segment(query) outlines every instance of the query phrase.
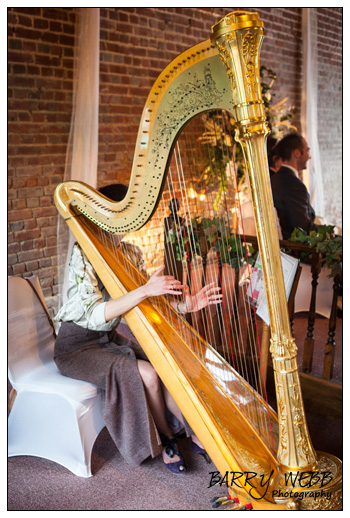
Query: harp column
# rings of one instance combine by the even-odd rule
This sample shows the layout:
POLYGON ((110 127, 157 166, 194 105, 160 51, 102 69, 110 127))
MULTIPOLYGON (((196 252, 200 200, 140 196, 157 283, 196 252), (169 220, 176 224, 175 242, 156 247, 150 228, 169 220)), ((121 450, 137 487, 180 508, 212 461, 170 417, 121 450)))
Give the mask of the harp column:
POLYGON ((234 105, 233 114, 235 121, 235 137, 242 147, 249 177, 256 224, 259 247, 269 310, 271 333, 271 344, 270 348, 273 360, 279 420, 279 444, 277 456, 281 471, 306 471, 316 468, 316 454, 311 443, 305 417, 296 356, 297 349, 291 333, 279 248, 279 244, 272 198, 266 151, 266 139, 269 133, 261 92, 259 65, 259 56, 263 33, 263 24, 257 13, 237 11, 228 15, 212 28, 211 41, 215 42, 230 79, 234 105))

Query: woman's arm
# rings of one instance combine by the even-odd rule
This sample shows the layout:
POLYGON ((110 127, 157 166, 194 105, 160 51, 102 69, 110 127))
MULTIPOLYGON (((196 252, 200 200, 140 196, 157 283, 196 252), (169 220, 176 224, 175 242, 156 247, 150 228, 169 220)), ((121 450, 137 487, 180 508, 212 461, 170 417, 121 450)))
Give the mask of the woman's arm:
POLYGON ((146 284, 116 299, 112 299, 105 304, 104 314, 106 322, 118 317, 137 306, 141 302, 150 297, 159 296, 167 294, 172 295, 184 295, 184 301, 171 300, 170 303, 177 312, 185 314, 185 313, 198 311, 209 305, 222 303, 222 295, 217 292, 221 290, 213 282, 205 286, 195 295, 191 295, 188 286, 184 286, 172 276, 160 274, 166 266, 161 266, 150 278, 146 284))
POLYGON ((104 313, 106 322, 118 317, 137 306, 141 302, 150 297, 168 294, 173 295, 182 295, 182 291, 183 285, 172 276, 160 274, 164 270, 165 266, 161 266, 150 278, 146 284, 116 299, 112 299, 106 303, 104 313))

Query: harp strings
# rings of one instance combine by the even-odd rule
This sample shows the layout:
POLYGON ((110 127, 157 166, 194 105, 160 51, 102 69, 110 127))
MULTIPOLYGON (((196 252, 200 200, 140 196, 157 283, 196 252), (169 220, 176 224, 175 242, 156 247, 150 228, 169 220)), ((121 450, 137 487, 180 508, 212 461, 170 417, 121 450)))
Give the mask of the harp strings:
MULTIPOLYGON (((252 309, 249 304, 245 292, 241 298, 243 309, 244 319, 247 323, 248 330, 247 337, 247 352, 252 358, 256 352, 260 361, 261 358, 260 351, 259 333, 258 331, 257 320, 254 305, 252 309)), ((262 379, 260 370, 257 363, 253 361, 250 365, 250 370, 252 374, 254 383, 260 393, 265 395, 266 401, 267 401, 266 383, 264 379, 262 379)), ((237 250, 238 257, 244 258, 246 263, 248 264, 248 257, 247 244, 245 239, 243 217, 242 219, 241 207, 239 203, 237 203, 238 207, 235 207, 236 211, 238 210, 241 216, 243 232, 243 244, 241 240, 238 241, 239 247, 237 250)), ((266 437, 270 431, 271 434, 271 424, 269 415, 265 415, 263 419, 257 419, 260 428, 263 428, 266 437)), ((234 159, 232 160, 234 167, 234 174, 228 177, 234 182, 233 189, 238 193, 238 177, 234 159)), ((223 122, 227 121, 227 126, 230 132, 230 125, 228 115, 227 113, 222 112, 222 116, 223 122)), ((254 410, 258 413, 258 407, 256 406, 254 410)), ((230 139, 233 143, 232 135, 230 133, 230 139)), ((233 149, 232 157, 234 158, 234 151, 233 149)), ((247 358, 244 354, 242 358, 247 358)), ((240 200, 237 197, 237 202, 240 200)), ((251 286, 250 281, 248 286, 251 286)), ((242 338, 242 333, 239 334, 242 338)), ((245 369, 248 367, 245 364, 245 369)))
MULTIPOLYGON (((233 270, 224 266, 230 263, 230 258, 228 257, 230 230, 226 225, 224 219, 220 218, 215 208, 219 202, 217 192, 209 190, 207 184, 205 184, 205 192, 208 204, 212 209, 209 213, 213 217, 217 216, 219 234, 223 244, 227 246, 220 247, 220 257, 216 246, 213 226, 211 223, 212 235, 215 248, 219 284, 221 284, 224 297, 221 314, 218 315, 219 330, 219 341, 226 361, 232 364, 235 369, 242 374, 245 379, 249 379, 248 374, 248 369, 244 352, 244 339, 241 320, 238 316, 239 301, 237 299, 235 288, 235 278, 233 270), (219 260, 221 264, 219 267, 219 260)), ((231 157, 227 156, 228 148, 223 146, 223 139, 219 137, 225 135, 224 128, 218 123, 223 122, 215 117, 211 120, 210 135, 211 139, 206 139, 205 143, 210 166, 209 174, 214 174, 221 184, 223 191, 223 202, 225 217, 229 216, 228 206, 226 195, 226 179, 223 175, 227 172, 222 168, 222 163, 230 163, 231 157), (215 147, 221 151, 223 160, 218 163, 214 154, 215 147), (214 140, 215 145, 210 145, 210 141, 214 140)), ((249 419, 259 425, 259 419, 254 419, 250 405, 247 409, 249 419)), ((238 393, 242 387, 236 382, 236 388, 238 393)), ((244 398, 244 394, 240 393, 239 401, 244 398)))
MULTIPOLYGON (((250 307, 245 292, 244 295, 241 299, 243 303, 245 319, 248 323, 248 315, 250 316, 249 320, 251 325, 253 326, 253 333, 249 335, 254 339, 248 340, 249 350, 252 357, 255 351, 257 351, 260 362, 261 360, 261 355, 260 342, 255 307, 250 307)), ((266 381, 263 373, 253 361, 255 385, 260 393, 264 395, 266 401, 268 401, 266 386, 266 381)), ((248 249, 244 229, 244 224, 238 196, 237 199, 238 202, 234 212, 239 212, 241 217, 243 232, 243 243, 239 240, 238 242, 240 246, 240 257, 244 257, 246 262, 248 265, 248 249)), ((274 449, 274 445, 272 431, 271 417, 269 411, 264 417, 262 424, 264 428, 265 436, 271 438, 272 451, 274 449)), ((234 149, 232 154, 233 160, 232 160, 235 170, 233 176, 229 176, 234 183, 233 190, 234 188, 238 194, 238 178, 234 156, 234 149)), ((224 121, 226 121, 229 132, 231 142, 234 142, 231 133, 231 129, 228 112, 222 112, 222 117, 224 121)), ((250 271, 248 268, 249 276, 249 282, 244 291, 251 288, 250 275, 250 271)), ((254 167, 258 167, 256 163, 254 167)))
MULTIPOLYGON (((227 362, 234 365, 233 352, 233 346, 227 325, 225 325, 225 316, 227 309, 227 300, 231 306, 225 287, 224 288, 223 281, 219 264, 220 260, 226 258, 219 258, 218 252, 216 246, 216 239, 212 221, 215 216, 215 211, 213 210, 215 206, 215 193, 210 191, 205 182, 205 197, 210 223, 210 232, 213 246, 210 250, 211 254, 211 264, 207 264, 204 273, 204 282, 217 281, 219 285, 223 288, 224 302, 222 307, 215 308, 216 314, 215 320, 211 319, 209 323, 212 327, 210 334, 215 337, 214 326, 216 322, 223 356, 227 362)), ((220 178, 217 162, 212 154, 213 148, 206 142, 207 154, 209 158, 210 167, 214 166, 216 178, 220 178)), ((220 223, 219 231, 223 240, 225 239, 224 230, 220 223)), ((200 137, 198 119, 196 125, 197 141, 200 137)), ((202 169, 206 167, 201 154, 202 169)), ((201 147, 198 148, 201 152, 201 147)), ((226 321, 227 323, 227 314, 226 321)))
MULTIPOLYGON (((176 272, 180 257, 184 268, 184 278, 178 280, 187 282, 192 293, 202 286, 216 280, 222 287, 224 298, 222 305, 208 307, 197 314, 191 312, 191 324, 196 333, 215 348, 219 344, 219 353, 227 364, 231 365, 245 379, 254 381, 254 385, 261 394, 266 393, 259 369, 255 362, 247 362, 247 355, 252 356, 261 349, 257 339, 258 333, 247 332, 252 328, 256 328, 256 324, 252 322, 252 312, 245 295, 245 288, 240 286, 238 294, 235 288, 235 274, 233 270, 225 266, 234 260, 238 265, 247 260, 247 244, 236 239, 237 247, 228 255, 229 245, 237 225, 231 207, 239 214, 237 175, 235 168, 234 150, 224 145, 222 136, 228 125, 225 112, 215 118, 215 124, 205 119, 204 127, 196 117, 189 131, 183 130, 175 147, 166 181, 164 192, 155 216, 169 213, 169 200, 178 199, 180 203, 180 210, 173 213, 178 244, 178 258, 175 254, 174 247, 168 247, 168 256, 171 273, 176 272), (196 185, 206 166, 203 156, 204 152, 209 158, 209 163, 215 175, 227 187, 222 194, 220 207, 224 208, 225 218, 221 217, 217 205, 217 192, 204 182, 205 202, 190 198, 188 192, 188 185, 196 185), (209 216, 212 242, 206 250, 212 261, 205 262, 196 246, 196 232, 192 221, 196 214, 200 217, 209 216), (225 163, 234 165, 225 170, 216 163, 214 151, 208 140, 203 144, 200 137, 205 133, 210 123, 210 136, 220 148, 225 163), (222 243, 226 246, 216 247, 215 238, 219 231, 222 243), (193 166, 200 161, 199 170, 191 176, 193 166), (214 230, 214 218, 218 228, 214 230)), ((199 344, 190 329, 185 317, 178 315, 162 297, 153 297, 151 302, 164 317, 181 335, 188 345, 204 363, 207 359, 208 351, 199 344)), ((272 436, 268 405, 263 412, 258 405, 255 397, 246 405, 247 395, 243 385, 235 379, 235 398, 248 419, 260 432, 264 437, 272 436)), ((99 241, 114 254, 123 249, 123 242, 120 246, 115 239, 98 227, 94 226, 96 231, 100 234, 99 241)), ((139 286, 148 281, 143 275, 133 268, 126 256, 120 265, 139 286)), ((232 373, 229 367, 220 371, 221 382, 232 390, 232 373)), ((273 437, 271 439, 272 451, 274 448, 273 437)), ((175 303, 182 299, 174 297, 175 303)))
MULTIPOLYGON (((247 364, 247 354, 252 357, 260 350, 257 338, 259 334, 253 332, 256 328, 250 307, 245 297, 244 288, 240 289, 243 293, 239 301, 232 281, 233 277, 224 279, 220 268, 216 268, 218 272, 217 278, 222 285, 228 280, 231 286, 225 293, 225 301, 220 315, 220 307, 216 307, 216 325, 219 330, 220 341, 222 346, 220 351, 226 361, 230 363, 247 379, 253 379, 255 385, 261 393, 265 392, 258 365, 254 362, 247 364), (242 324, 242 318, 237 318, 237 309, 244 317, 246 324, 242 324), (239 353, 234 356, 234 350, 238 347, 239 353)), ((180 194, 174 188, 176 182, 171 179, 173 173, 172 168, 169 173, 168 187, 172 197, 181 197, 182 204, 188 215, 190 207, 184 175, 183 158, 177 143, 174 154, 175 168, 179 186, 185 185, 180 194)), ((227 181, 227 189, 234 193, 238 191, 237 174, 228 175, 228 179, 222 177, 226 172, 216 164, 211 146, 207 143, 207 153, 211 166, 215 171, 216 178, 221 176, 222 185, 227 181)), ((198 333, 207 341, 211 343, 210 337, 215 335, 213 311, 205 310, 207 326, 201 326, 201 319, 193 319, 192 324, 198 333)), ((214 125, 214 137, 216 144, 222 146, 222 154, 226 154, 225 163, 235 162, 232 155, 228 157, 229 150, 227 146, 223 146, 223 139, 218 137, 218 133, 223 133, 225 126, 225 115, 221 113, 221 128, 219 129, 217 121, 214 125)), ((230 237, 229 227, 223 224, 223 220, 219 219, 219 229, 222 241, 227 245, 223 249, 223 255, 221 259, 224 264, 230 262, 230 258, 226 254, 229 247, 230 237)), ((215 217, 215 193, 210 191, 206 185, 206 196, 208 207, 208 212, 211 217, 215 217)), ((257 423, 259 427, 265 428, 265 434, 269 426, 268 418, 262 421, 257 414, 257 410, 249 406, 249 412, 257 415, 249 415, 250 419, 257 423)), ((191 247, 191 257, 196 257, 196 252, 191 245, 194 241, 191 219, 187 216, 187 232, 192 236, 181 248, 191 247)), ((226 191, 223 193, 223 203, 231 229, 234 228, 233 216, 229 206, 226 191)), ((246 245, 238 240, 239 245, 235 251, 238 264, 246 259, 246 245)), ((203 284, 210 282, 212 278, 207 266, 203 271, 203 284)), ((190 261, 187 267, 190 279, 193 272, 190 261)), ((186 148, 192 151, 193 147, 186 142, 186 148)), ((203 134, 203 127, 199 131, 197 126, 197 134, 203 134)), ((186 163, 194 162, 193 156, 191 160, 187 158, 186 163)), ((217 263, 218 262, 217 251, 215 251, 217 263)), ((185 132, 185 140, 189 134, 185 132)), ((234 210, 240 210, 235 205, 234 210)), ((172 262, 176 262, 174 256, 172 262)))
MULTIPOLYGON (((259 335, 257 323, 257 319, 254 306, 251 309, 245 293, 241 298, 243 309, 244 319, 247 323, 248 331, 250 327, 251 332, 247 333, 247 352, 252 358, 257 351, 259 359, 261 360, 259 335)), ((266 401, 267 401, 266 383, 261 375, 261 371, 256 363, 252 362, 250 365, 250 370, 253 376, 254 385, 255 385, 260 393, 265 395, 266 401)), ((237 254, 241 258, 245 259, 245 261, 248 265, 248 259, 247 244, 245 239, 243 217, 242 219, 241 207, 239 203, 239 198, 237 198, 238 206, 235 207, 235 211, 239 211, 241 217, 243 232, 243 243, 239 240, 239 248, 237 248, 237 254)), ((234 156, 234 148, 232 151, 232 160, 234 167, 234 174, 229 176, 230 180, 235 184, 232 187, 234 191, 238 193, 238 178, 234 156)), ((271 424, 269 415, 265 415, 265 419, 262 421, 259 419, 256 421, 264 427, 265 435, 270 431, 271 433, 271 424)), ((231 134, 229 117, 227 113, 222 112, 221 114, 223 122, 223 126, 225 126, 225 121, 228 128, 231 142, 234 142, 231 134)), ((244 354, 242 358, 247 358, 244 354)), ((247 364, 245 364, 245 369, 247 369, 247 364)), ((257 407, 253 410, 258 411, 257 407)), ((240 332, 240 337, 242 337, 242 333, 240 332)))
MULTIPOLYGON (((259 335, 257 327, 257 321, 255 313, 255 307, 251 308, 244 293, 241 299, 241 305, 244 317, 243 321, 247 322, 247 351, 250 357, 254 357, 255 353, 257 352, 260 360, 260 352, 259 335)), ((247 245, 245 239, 244 226, 239 199, 235 197, 236 202, 235 210, 240 212, 243 230, 243 244, 241 240, 235 242, 239 245, 236 249, 236 261, 245 261, 248 265, 248 258, 247 245)), ((266 387, 264 391, 264 380, 261 379, 260 370, 255 362, 253 362, 250 371, 252 373, 254 384, 261 393, 266 392, 266 387)), ((231 159, 234 170, 234 175, 228 175, 228 184, 231 184, 231 190, 238 193, 238 179, 234 154, 236 148, 232 146, 232 152, 231 159)), ((228 114, 221 111, 222 128, 228 128, 229 141, 234 142, 232 136, 230 123, 228 114)), ((226 211, 228 215, 232 214, 227 204, 226 194, 225 196, 226 211)), ((248 367, 247 362, 245 362, 244 369, 247 373, 248 367)), ((240 330, 239 336, 242 340, 242 331, 240 330)), ((234 304, 240 304, 235 298, 234 304)), ((245 353, 241 358, 246 359, 245 353)))
MULTIPOLYGON (((225 326, 223 324, 221 307, 217 306, 214 310, 208 310, 207 313, 209 316, 208 336, 207 341, 211 341, 210 337, 215 338, 215 325, 219 332, 219 336, 222 337, 220 341, 222 346, 222 354, 224 358, 228 363, 232 362, 233 356, 232 345, 227 334, 225 326)), ((222 285, 220 277, 219 259, 216 247, 214 246, 208 251, 210 256, 210 262, 207 261, 203 272, 204 283, 216 282, 222 285)), ((212 218, 214 216, 213 209, 215 200, 213 198, 213 194, 209 192, 207 185, 205 185, 205 199, 210 222, 210 232, 214 245, 215 243, 215 235, 213 227, 212 218)), ((200 132, 204 133, 204 128, 202 126, 199 131, 199 120, 195 119, 196 125, 195 129, 197 142, 200 142, 200 132)), ((198 145, 201 168, 203 171, 205 168, 202 153, 202 146, 198 145)))
MULTIPOLYGON (((187 279, 191 279, 191 271, 192 265, 191 261, 186 261, 184 257, 195 257, 196 252, 194 248, 193 235, 193 229, 191 223, 188 219, 182 218, 177 212, 174 214, 176 238, 178 243, 178 251, 179 257, 175 256, 174 246, 170 248, 171 264, 175 266, 173 272, 177 272, 176 261, 180 259, 181 264, 185 266, 182 279, 179 280, 186 283, 187 279), (189 240, 185 239, 187 235, 191 236, 189 240)), ((171 163, 167 177, 167 188, 171 200, 175 200, 180 196, 181 200, 180 202, 189 215, 190 212, 189 203, 181 160, 181 156, 179 148, 179 143, 177 143, 175 148, 174 159, 171 163)), ((188 328, 185 324, 182 318, 182 331, 185 331, 184 337, 189 341, 188 328)), ((203 351, 198 351, 198 347, 194 346, 195 353, 203 360, 203 351)), ((199 335, 203 336, 197 326, 193 326, 199 335)))

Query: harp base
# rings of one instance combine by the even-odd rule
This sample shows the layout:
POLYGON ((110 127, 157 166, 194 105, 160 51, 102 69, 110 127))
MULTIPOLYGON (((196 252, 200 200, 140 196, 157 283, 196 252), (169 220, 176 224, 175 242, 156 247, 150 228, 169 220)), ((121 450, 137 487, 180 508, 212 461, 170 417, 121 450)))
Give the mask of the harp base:
POLYGON ((337 458, 330 454, 322 452, 317 452, 317 470, 305 472, 301 470, 289 469, 285 466, 281 467, 279 481, 279 489, 272 491, 275 502, 270 502, 262 498, 259 500, 252 498, 249 492, 249 486, 244 488, 232 487, 229 488, 229 497, 232 503, 227 502, 228 506, 225 510, 241 510, 248 506, 252 506, 252 510, 298 510, 302 511, 309 510, 342 510, 342 462, 337 458), (239 503, 233 503, 238 497, 239 503))

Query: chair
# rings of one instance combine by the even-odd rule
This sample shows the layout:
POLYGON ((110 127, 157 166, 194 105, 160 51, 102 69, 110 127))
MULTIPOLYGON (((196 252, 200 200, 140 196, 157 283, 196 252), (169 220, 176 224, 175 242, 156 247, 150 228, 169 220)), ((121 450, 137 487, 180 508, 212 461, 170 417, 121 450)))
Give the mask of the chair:
POLYGON ((98 388, 88 383, 66 377, 60 374, 53 359, 54 337, 53 330, 50 324, 42 291, 37 277, 33 276, 29 279, 31 283, 21 277, 8 277, 8 348, 9 380, 16 394, 8 423, 8 456, 29 455, 48 459, 60 464, 78 476, 91 477, 91 454, 94 442, 105 425, 101 416, 101 395, 98 388))

